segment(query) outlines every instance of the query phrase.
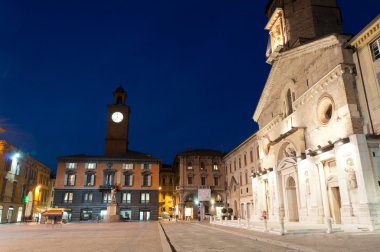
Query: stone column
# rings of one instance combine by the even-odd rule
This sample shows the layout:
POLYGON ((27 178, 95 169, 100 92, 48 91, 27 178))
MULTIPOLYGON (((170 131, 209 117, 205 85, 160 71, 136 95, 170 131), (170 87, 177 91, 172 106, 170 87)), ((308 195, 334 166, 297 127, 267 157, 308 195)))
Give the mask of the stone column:
POLYGON ((360 201, 359 216, 359 223, 368 225, 370 229, 380 229, 380 207, 376 191, 376 187, 375 174, 374 174, 367 141, 365 135, 351 135, 350 138, 350 143, 353 149, 353 159, 355 167, 357 181, 358 191, 360 201))

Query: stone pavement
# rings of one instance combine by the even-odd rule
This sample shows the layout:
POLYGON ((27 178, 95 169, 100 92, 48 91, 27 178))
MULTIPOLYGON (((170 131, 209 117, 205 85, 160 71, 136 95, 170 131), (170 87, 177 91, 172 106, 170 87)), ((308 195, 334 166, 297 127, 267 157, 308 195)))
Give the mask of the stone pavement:
POLYGON ((0 252, 17 251, 52 251, 56 252, 63 251, 136 251, 163 252, 162 248, 159 230, 159 225, 155 222, 130 222, 126 223, 78 223, 58 225, 45 224, 20 224, 0 225, 0 252))
POLYGON ((293 248, 300 251, 324 251, 328 252, 345 251, 362 251, 371 252, 380 251, 380 233, 360 232, 338 232, 330 234, 322 232, 308 233, 296 232, 281 236, 274 234, 249 230, 241 228, 217 225, 210 224, 209 222, 203 222, 199 225, 214 230, 222 230, 231 234, 244 236, 253 239, 257 239, 261 241, 265 241, 269 244, 275 244, 293 248))
POLYGON ((137 251, 168 252, 172 251, 167 240, 169 240, 175 251, 231 251, 235 252, 244 251, 306 251, 310 252, 321 251, 363 251, 367 252, 380 251, 380 234, 364 232, 360 233, 345 233, 341 232, 332 234, 319 233, 307 234, 293 234, 282 236, 238 228, 215 225, 205 222, 200 223, 194 222, 178 221, 180 222, 139 222, 117 223, 75 223, 62 225, 18 224, 0 225, 0 252, 17 251, 52 251, 57 252, 66 251, 137 251))
POLYGON ((242 251, 295 251, 295 250, 274 244, 272 244, 261 241, 230 232, 225 232, 224 230, 213 228, 208 225, 202 225, 197 223, 184 221, 180 221, 178 222, 162 222, 162 225, 172 244, 176 251, 182 252, 193 251, 232 251, 237 252, 242 251))

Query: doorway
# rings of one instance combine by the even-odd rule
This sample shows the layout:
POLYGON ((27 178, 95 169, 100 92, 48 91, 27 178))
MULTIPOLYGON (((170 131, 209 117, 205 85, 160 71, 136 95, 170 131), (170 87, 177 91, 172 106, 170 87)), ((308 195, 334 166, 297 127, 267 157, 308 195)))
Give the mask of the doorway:
POLYGON ((12 220, 14 209, 13 207, 9 207, 8 209, 7 218, 7 222, 10 223, 12 222, 12 220))
POLYGON ((140 221, 149 221, 150 219, 150 211, 140 210, 140 221))
POLYGON ((296 183, 293 177, 290 176, 288 179, 287 183, 286 190, 288 208, 288 220, 291 222, 297 222, 299 221, 298 204, 297 198, 296 183))
POLYGON ((23 209, 24 208, 20 207, 18 208, 17 221, 17 222, 21 222, 22 220, 23 209))
POLYGON ((328 193, 329 195, 329 197, 330 213, 333 219, 336 224, 341 224, 341 211, 340 213, 341 207, 341 199, 340 194, 339 187, 329 187, 328 193))

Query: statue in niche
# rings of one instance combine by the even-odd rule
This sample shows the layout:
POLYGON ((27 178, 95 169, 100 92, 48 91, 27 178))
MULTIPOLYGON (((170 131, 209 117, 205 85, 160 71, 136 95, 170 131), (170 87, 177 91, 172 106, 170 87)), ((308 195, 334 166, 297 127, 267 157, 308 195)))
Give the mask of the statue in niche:
POLYGON ((358 187, 357 182, 356 173, 354 167, 353 161, 350 157, 346 162, 347 166, 345 169, 346 174, 347 172, 347 176, 348 188, 351 190, 356 189, 358 187))
POLYGON ((306 196, 309 196, 311 194, 310 189, 310 185, 308 171, 305 171, 305 192, 306 196))

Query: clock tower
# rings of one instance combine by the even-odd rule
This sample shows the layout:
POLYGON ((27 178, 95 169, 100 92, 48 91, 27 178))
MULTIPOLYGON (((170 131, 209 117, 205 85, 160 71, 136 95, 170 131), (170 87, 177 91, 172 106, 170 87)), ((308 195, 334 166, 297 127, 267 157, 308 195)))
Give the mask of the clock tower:
POLYGON ((107 126, 105 142, 105 156, 122 156, 126 154, 128 149, 128 133, 129 125, 130 107, 126 103, 127 94, 121 85, 113 92, 114 99, 114 103, 109 105, 108 104, 107 122, 107 126))

